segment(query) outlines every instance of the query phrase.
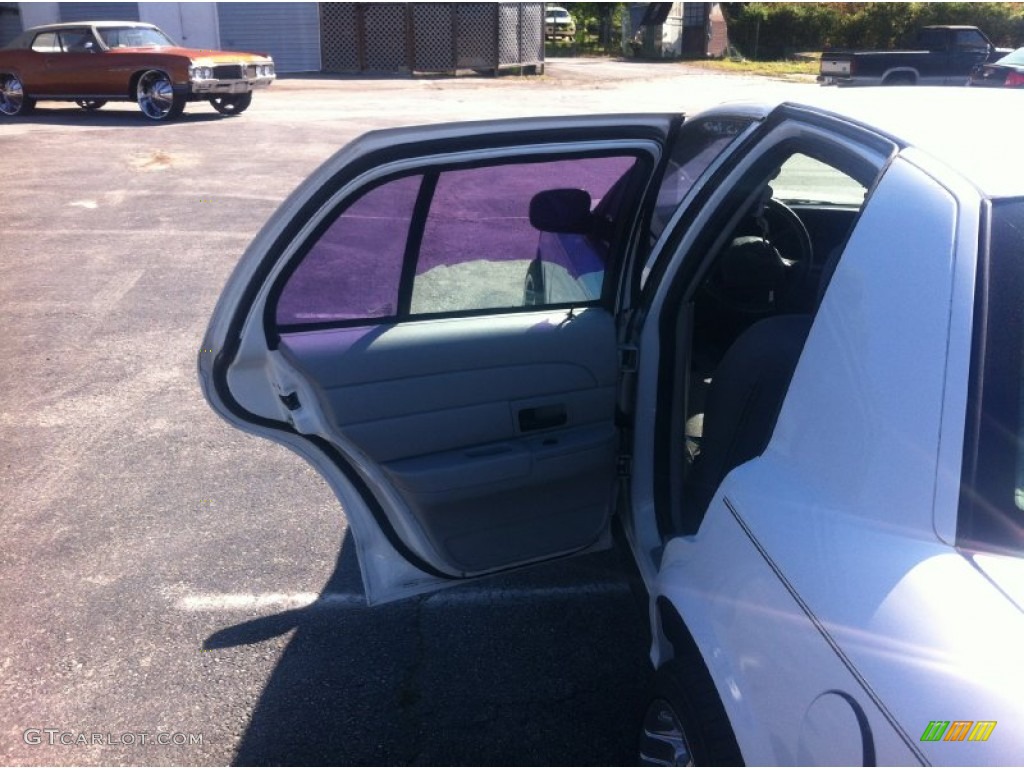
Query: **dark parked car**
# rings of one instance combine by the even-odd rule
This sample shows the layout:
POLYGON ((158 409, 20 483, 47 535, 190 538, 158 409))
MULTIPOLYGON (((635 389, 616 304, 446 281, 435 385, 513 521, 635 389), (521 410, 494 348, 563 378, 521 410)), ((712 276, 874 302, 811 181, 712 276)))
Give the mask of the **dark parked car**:
POLYGON ((995 62, 978 66, 973 70, 968 85, 976 87, 993 87, 1024 88, 1024 48, 1020 48, 995 62))
POLYGON ((1011 50, 996 48, 976 26, 925 26, 917 34, 906 50, 886 51, 826 51, 821 55, 819 82, 824 85, 855 86, 887 85, 963 85, 976 65, 997 60, 1011 50))

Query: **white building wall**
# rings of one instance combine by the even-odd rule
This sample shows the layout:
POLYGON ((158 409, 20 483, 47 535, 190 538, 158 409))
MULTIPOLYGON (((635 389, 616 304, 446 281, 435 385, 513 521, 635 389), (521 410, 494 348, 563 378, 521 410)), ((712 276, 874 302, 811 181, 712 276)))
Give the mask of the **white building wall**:
POLYGON ((60 19, 59 2, 22 2, 18 4, 21 16, 23 29, 44 24, 57 23, 60 19))
POLYGON ((682 55, 683 33, 683 2, 674 2, 666 20, 662 26, 661 57, 678 57, 682 55))
POLYGON ((203 49, 216 49, 220 47, 216 4, 212 2, 181 3, 177 2, 143 2, 139 4, 140 20, 157 25, 174 40, 185 47, 203 49))

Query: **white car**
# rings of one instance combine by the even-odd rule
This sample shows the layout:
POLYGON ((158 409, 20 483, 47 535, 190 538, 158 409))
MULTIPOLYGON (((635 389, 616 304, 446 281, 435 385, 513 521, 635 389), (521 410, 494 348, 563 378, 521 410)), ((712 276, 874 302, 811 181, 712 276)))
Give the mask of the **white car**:
POLYGON ((573 38, 576 33, 576 27, 575 22, 572 16, 565 8, 556 6, 548 6, 545 13, 545 37, 556 40, 563 38, 567 40, 573 38))
POLYGON ((614 518, 625 534, 649 593, 656 684, 640 742, 642 758, 650 763, 1019 764, 1024 754, 1024 374, 1024 154, 1017 152, 1024 102, 996 89, 815 93, 809 103, 725 105, 686 119, 674 115, 569 117, 433 126, 369 133, 337 153, 286 201, 251 245, 224 289, 198 356, 201 386, 212 407, 232 425, 290 447, 324 475, 343 506, 357 545, 368 601, 375 604, 516 567, 608 547, 614 518), (539 290, 536 277, 555 274, 561 289, 539 290))

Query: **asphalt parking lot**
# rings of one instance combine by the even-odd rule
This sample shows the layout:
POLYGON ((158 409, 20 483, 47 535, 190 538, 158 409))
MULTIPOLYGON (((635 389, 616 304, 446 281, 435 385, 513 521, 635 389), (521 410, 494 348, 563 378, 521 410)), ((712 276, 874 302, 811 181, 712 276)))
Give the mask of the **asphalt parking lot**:
POLYGON ((541 114, 694 110, 726 99, 770 97, 809 86, 693 72, 677 65, 597 61, 552 63, 546 76, 454 79, 300 78, 279 80, 242 117, 224 118, 196 103, 175 124, 148 124, 131 104, 111 105, 91 115, 71 105, 44 102, 33 117, 0 122, 5 169, 0 194, 0 315, 5 330, 0 382, 9 396, 0 409, 0 475, 5 521, 0 563, 0 762, 7 764, 624 764, 630 762, 648 678, 646 620, 625 555, 613 551, 371 610, 362 605, 360 577, 342 511, 314 471, 284 449, 231 430, 203 402, 194 374, 199 342, 221 287, 245 245, 293 187, 347 141, 372 127, 541 114), (160 732, 182 735, 186 743, 153 744, 160 732))

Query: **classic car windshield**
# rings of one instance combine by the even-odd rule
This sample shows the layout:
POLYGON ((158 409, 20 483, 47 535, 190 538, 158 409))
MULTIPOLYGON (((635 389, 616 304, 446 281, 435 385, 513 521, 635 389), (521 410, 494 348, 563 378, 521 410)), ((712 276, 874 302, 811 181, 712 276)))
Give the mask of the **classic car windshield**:
POLYGON ((108 48, 166 47, 176 45, 159 30, 146 27, 110 27, 97 30, 108 48))

